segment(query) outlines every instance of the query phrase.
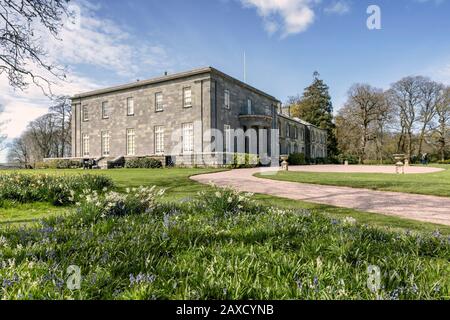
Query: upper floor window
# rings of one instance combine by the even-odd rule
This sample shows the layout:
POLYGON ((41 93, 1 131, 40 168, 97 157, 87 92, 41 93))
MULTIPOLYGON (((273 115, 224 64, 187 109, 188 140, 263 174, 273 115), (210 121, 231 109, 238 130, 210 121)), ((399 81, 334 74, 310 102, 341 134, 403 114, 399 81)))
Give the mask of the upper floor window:
POLYGON ((288 123, 286 126, 286 138, 290 138, 290 126, 288 123))
POLYGON ((252 113, 252 101, 251 99, 247 99, 247 110, 249 115, 253 114, 252 113))
POLYGON ((226 109, 230 109, 230 92, 229 90, 225 90, 224 93, 224 106, 226 109))
POLYGON ((189 108, 192 107, 192 91, 190 87, 188 87, 183 89, 183 105, 185 108, 189 108))
POLYGON ((89 113, 88 106, 84 105, 82 108, 82 117, 83 121, 89 121, 89 113))
POLYGON ((126 131, 127 137, 127 155, 131 155, 129 156, 135 155, 136 151, 135 142, 135 129, 127 129, 127 133, 126 131))
POLYGON ((131 96, 130 98, 127 98, 127 115, 130 116, 134 116, 135 112, 134 107, 134 100, 131 96))
POLYGON ((164 108, 163 103, 163 96, 162 92, 159 92, 155 94, 155 109, 157 112, 162 111, 163 111, 164 108))
POLYGON ((102 103, 102 118, 104 119, 108 119, 109 117, 109 103, 106 101, 102 103))

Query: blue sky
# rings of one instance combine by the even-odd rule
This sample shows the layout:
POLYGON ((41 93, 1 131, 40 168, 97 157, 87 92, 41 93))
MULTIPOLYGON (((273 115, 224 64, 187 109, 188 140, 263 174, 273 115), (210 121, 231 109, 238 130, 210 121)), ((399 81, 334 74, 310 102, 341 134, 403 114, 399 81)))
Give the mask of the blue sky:
MULTIPOLYGON (((69 94, 106 86, 159 76, 165 71, 174 72, 205 66, 213 66, 239 79, 243 79, 243 52, 247 57, 247 82, 285 101, 288 96, 299 94, 312 81, 312 73, 317 70, 329 86, 336 111, 345 101, 346 92, 353 83, 362 82, 383 88, 405 76, 421 74, 450 85, 450 0, 170 0, 72 0, 81 17, 75 25, 70 25, 61 32, 61 42, 48 38, 49 56, 69 68, 69 82, 55 86, 55 92, 69 94), (381 8, 382 30, 369 30, 366 25, 367 7, 373 3, 381 8)), ((0 75, 0 104, 4 105, 7 111, 1 118, 9 120, 6 131, 10 139, 19 136, 29 121, 44 113, 49 103, 35 87, 23 93, 11 91, 0 75)))

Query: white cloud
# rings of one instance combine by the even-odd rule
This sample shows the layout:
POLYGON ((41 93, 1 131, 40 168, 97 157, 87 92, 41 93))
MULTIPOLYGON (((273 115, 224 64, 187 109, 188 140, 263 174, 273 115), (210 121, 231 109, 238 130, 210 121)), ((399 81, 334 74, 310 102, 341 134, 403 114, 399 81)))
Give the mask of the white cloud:
MULTIPOLYGON (((92 74, 88 77, 74 71, 77 64, 106 70, 122 77, 133 78, 150 69, 154 71, 168 70, 172 63, 166 48, 156 43, 134 37, 133 32, 111 20, 100 17, 98 13, 101 7, 86 0, 76 0, 72 6, 78 14, 75 23, 66 22, 57 39, 42 30, 36 30, 43 47, 48 50, 48 60, 68 67, 68 78, 66 82, 59 81, 52 86, 52 92, 57 95, 71 95, 108 85, 94 80, 92 74)), ((8 121, 2 130, 7 134, 9 140, 20 136, 30 122, 46 113, 51 101, 43 94, 41 89, 32 85, 25 91, 14 91, 9 85, 7 78, 3 73, 0 77, 0 105, 4 106, 4 112, 0 113, 0 121, 8 121)), ((48 76, 45 71, 39 70, 30 63, 29 68, 41 75, 48 76)), ((2 151, 0 155, 0 163, 6 161, 6 152, 2 151)))
POLYGON ((328 14, 334 14, 343 15, 349 12, 350 12, 350 6, 348 2, 346 1, 336 1, 327 7, 325 7, 324 11, 328 14))
POLYGON ((282 37, 303 32, 314 22, 315 16, 312 6, 319 0, 240 0, 245 7, 256 8, 258 13, 264 20, 266 30, 270 35, 280 30, 282 37))
POLYGON ((442 82, 447 85, 450 85, 450 63, 448 63, 448 64, 436 70, 436 76, 437 80, 442 82))
POLYGON ((86 64, 116 72, 118 75, 130 77, 135 76, 145 67, 164 66, 169 63, 166 50, 163 46, 140 39, 134 36, 132 32, 128 31, 126 27, 121 25, 114 21, 104 18, 99 17, 98 13, 101 9, 100 5, 95 6, 84 0, 78 0, 72 6, 76 14, 76 18, 74 22, 66 21, 65 26, 61 31, 57 40, 47 35, 46 40, 48 43, 49 52, 50 56, 61 63, 80 64, 86 64))
MULTIPOLYGON (((48 97, 44 96, 40 88, 31 85, 25 92, 14 90, 10 87, 8 81, 4 78, 0 78, 0 91, 2 94, 0 97, 0 105, 4 106, 4 111, 0 115, 0 122, 7 121, 3 129, 3 133, 7 134, 8 138, 11 139, 18 137, 25 129, 29 122, 46 113, 52 102, 48 97)), ((69 78, 67 82, 60 82, 52 87, 54 95, 73 95, 81 92, 98 88, 99 86, 89 79, 72 74, 69 78)))

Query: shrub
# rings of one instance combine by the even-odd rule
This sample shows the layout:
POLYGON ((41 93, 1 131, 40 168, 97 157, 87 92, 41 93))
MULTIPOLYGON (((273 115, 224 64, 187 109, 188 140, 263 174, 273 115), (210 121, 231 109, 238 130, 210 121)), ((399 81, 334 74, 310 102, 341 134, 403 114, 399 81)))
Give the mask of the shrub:
POLYGON ((125 161, 125 167, 128 168, 140 168, 151 169, 162 168, 163 166, 162 162, 159 160, 152 158, 133 158, 135 159, 130 159, 125 161))
POLYGON ((10 200, 23 203, 39 201, 48 201, 55 205, 65 205, 75 203, 80 194, 86 189, 99 191, 113 187, 114 185, 111 179, 105 176, 84 174, 80 175, 61 176, 38 174, 40 175, 28 174, 22 174, 15 173, 11 174, 0 175, 0 199, 5 200, 10 200))
POLYGON ((327 159, 325 158, 320 157, 315 159, 316 164, 327 164, 327 159))
POLYGON ((107 167, 108 169, 123 168, 125 167, 125 162, 126 162, 124 157, 120 157, 113 160, 107 161, 107 167))
POLYGON ((76 160, 64 159, 53 159, 55 160, 51 160, 43 162, 38 162, 34 164, 34 169, 77 169, 82 168, 82 164, 81 161, 76 160))
POLYGON ((156 199, 164 194, 164 189, 157 190, 156 187, 144 187, 142 186, 138 188, 127 189, 125 194, 111 191, 102 195, 95 191, 91 192, 91 191, 84 192, 81 196, 81 200, 78 204, 79 208, 79 212, 96 218, 115 217, 125 216, 135 214, 151 213, 155 209, 156 205, 156 199))
POLYGON ((197 203, 200 208, 209 210, 217 214, 222 215, 231 214, 235 214, 241 211, 246 211, 254 207, 254 201, 252 200, 253 194, 249 193, 240 193, 234 189, 230 188, 221 188, 211 184, 212 190, 200 192, 198 195, 199 199, 197 203))
POLYGON ((258 166, 259 164, 259 159, 258 155, 253 154, 235 153, 234 153, 232 162, 230 166, 233 168, 253 168, 258 166))
POLYGON ((443 160, 438 161, 438 164, 450 164, 450 159, 449 159, 442 161, 443 160))
POLYGON ((340 163, 342 164, 346 161, 348 161, 349 164, 357 164, 359 163, 359 159, 355 156, 350 154, 340 154, 338 157, 340 163))
POLYGON ((306 165, 306 161, 305 156, 303 153, 293 153, 289 155, 287 162, 291 165, 306 165))

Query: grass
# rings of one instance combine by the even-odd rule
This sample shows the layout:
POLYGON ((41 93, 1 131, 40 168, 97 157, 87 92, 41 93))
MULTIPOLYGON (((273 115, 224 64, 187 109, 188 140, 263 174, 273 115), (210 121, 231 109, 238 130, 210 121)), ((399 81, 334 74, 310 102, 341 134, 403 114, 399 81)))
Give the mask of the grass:
POLYGON ((436 165, 437 167, 444 168, 445 171, 435 173, 423 174, 410 174, 400 175, 394 174, 352 173, 324 173, 302 172, 280 172, 273 176, 269 176, 255 175, 262 178, 284 181, 297 182, 315 184, 352 187, 355 188, 363 188, 375 190, 401 192, 407 193, 450 197, 450 165, 436 165))
POLYGON ((450 235, 450 226, 435 224, 397 217, 360 211, 348 208, 335 207, 327 205, 310 203, 284 198, 280 198, 268 195, 256 195, 256 198, 260 203, 273 205, 285 209, 306 209, 316 213, 325 215, 332 218, 342 219, 346 217, 351 217, 357 220, 359 224, 364 224, 400 232, 411 231, 419 233, 431 233, 437 231, 445 235, 450 235))
MULTIPOLYGON (((223 171, 223 169, 198 168, 171 168, 169 169, 128 169, 106 170, 102 170, 90 172, 96 174, 105 175, 111 178, 119 191, 123 191, 128 188, 143 186, 156 186, 166 188, 166 200, 181 200, 185 198, 193 196, 205 188, 200 184, 195 183, 188 177, 195 175, 213 172, 223 171)), ((40 170, 36 171, 20 171, 20 172, 52 174, 65 175, 70 175, 83 173, 83 170, 40 170)))
POLYGON ((131 212, 124 216, 100 217, 89 208, 63 217, 50 218, 38 226, 17 230, 8 228, 0 232, 0 244, 3 260, 9 262, 0 269, 0 299, 258 299, 450 299, 450 242, 440 235, 426 236, 385 231, 356 224, 333 220, 322 215, 303 210, 287 211, 260 205, 231 192, 213 189, 196 200, 188 202, 162 203, 150 211, 131 212), (71 265, 79 266, 82 277, 79 290, 69 290, 65 284, 72 274, 66 270, 71 265), (380 269, 380 287, 374 292, 367 287, 369 265, 380 269))
POLYGON ((68 208, 54 206, 49 203, 43 202, 36 202, 30 203, 20 204, 14 203, 4 206, 0 209, 0 227, 11 226, 20 227, 32 224, 42 219, 50 217, 63 215, 68 212, 68 208))
MULTIPOLYGON (((143 169, 123 169, 103 171, 98 171, 94 173, 105 175, 113 179, 119 191, 124 191, 128 188, 141 186, 157 186, 167 189, 163 201, 185 201, 195 197, 198 192, 206 190, 211 187, 200 184, 189 179, 193 175, 221 171, 220 169, 201 169, 174 168, 153 170, 143 169)), ((276 206, 287 209, 307 209, 336 218, 352 217, 361 223, 400 231, 409 230, 430 233, 437 230, 443 234, 450 235, 450 227, 379 214, 369 213, 346 208, 342 208, 293 200, 266 195, 256 195, 256 199, 262 204, 276 206)), ((35 206, 29 204, 14 206, 7 209, 0 208, 0 226, 12 223, 17 225, 17 221, 24 223, 36 221, 49 215, 63 214, 67 211, 63 208, 54 207, 46 203, 39 203, 35 206)), ((70 175, 79 174, 82 170, 41 170, 37 171, 19 171, 31 174, 42 173, 47 174, 70 175)))
MULTIPOLYGON (((191 175, 217 171, 213 169, 177 169, 155 170, 126 169, 96 172, 112 178, 118 191, 125 192, 129 188, 155 185, 167 189, 165 196, 153 210, 136 212, 136 201, 125 216, 105 216, 90 212, 106 206, 57 207, 41 202, 19 204, 7 201, 0 210, 0 261, 9 261, 0 270, 0 299, 377 299, 450 299, 450 228, 420 222, 322 205, 318 205, 264 195, 255 195, 254 201, 243 200, 237 195, 197 183, 189 179, 191 175), (375 265, 381 269, 381 288, 376 294, 367 288, 368 265, 375 265), (82 275, 81 290, 69 290, 66 285, 69 275, 67 268, 72 265, 79 266, 82 275), (358 223, 346 223, 347 217, 354 217, 358 223)), ((41 173, 71 175, 81 171, 44 171, 28 171, 29 174, 41 173)), ((136 191, 130 190, 130 198, 136 191)))

